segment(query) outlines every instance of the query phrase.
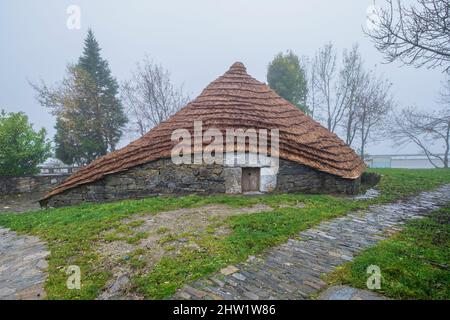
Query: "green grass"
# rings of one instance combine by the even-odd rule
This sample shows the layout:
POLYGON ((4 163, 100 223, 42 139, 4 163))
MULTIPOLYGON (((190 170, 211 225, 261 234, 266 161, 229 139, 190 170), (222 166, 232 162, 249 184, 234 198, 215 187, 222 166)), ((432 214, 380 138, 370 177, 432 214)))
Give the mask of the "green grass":
MULTIPOLYGON (((141 200, 130 200, 104 204, 86 204, 78 206, 54 209, 27 213, 19 215, 15 214, 0 214, 0 225, 10 228, 15 231, 37 235, 43 240, 47 241, 51 254, 49 258, 49 276, 45 288, 49 299, 94 299, 110 276, 109 270, 103 270, 99 268, 99 257, 96 253, 92 244, 101 239, 101 233, 115 227, 125 233, 129 227, 122 224, 121 220, 132 215, 142 213, 153 213, 180 208, 195 207, 215 203, 226 203, 234 207, 245 205, 249 202, 256 202, 256 200, 249 200, 244 198, 219 196, 213 197, 186 196, 181 198, 167 197, 150 198, 141 200), (77 265, 81 268, 82 276, 82 290, 68 290, 65 285, 67 278, 63 268, 70 265, 77 265)), ((119 234, 110 234, 105 237, 111 241, 120 239, 119 234)), ((135 241, 131 238, 131 242, 135 241)))
POLYGON ((215 271, 231 263, 235 263, 246 259, 248 255, 257 253, 267 248, 283 242, 297 233, 322 221, 342 215, 351 210, 364 209, 370 204, 385 202, 424 190, 431 189, 443 183, 450 183, 450 170, 375 170, 383 175, 379 188, 382 192, 381 196, 375 200, 355 202, 341 197, 310 195, 271 195, 251 197, 219 195, 206 197, 194 196, 178 197, 157 197, 140 200, 130 200, 104 204, 92 204, 34 212, 19 215, 11 214, 0 215, 0 225, 7 227, 19 232, 36 235, 47 242, 51 253, 49 260, 49 277, 46 283, 46 289, 49 299, 91 299, 95 298, 110 276, 110 272, 101 268, 100 258, 96 253, 93 244, 99 240, 116 240, 124 236, 131 244, 145 237, 145 233, 136 234, 128 232, 133 225, 127 225, 120 220, 134 215, 145 214, 156 214, 162 211, 203 206, 210 204, 226 204, 232 207, 248 206, 259 203, 271 206, 273 211, 232 217, 224 221, 232 231, 229 235, 217 238, 212 232, 204 232, 197 241, 201 250, 185 249, 175 258, 165 257, 147 274, 135 279, 136 287, 148 298, 163 298, 173 293, 175 289, 187 282, 215 271), (79 265, 82 272, 82 290, 67 290, 65 285, 67 276, 62 269, 69 265, 79 265), (304 208, 279 208, 278 204, 290 204, 294 206, 298 202, 306 203, 304 208), (104 232, 116 227, 115 233, 104 235, 104 232))
POLYGON ((446 169, 413 169, 415 170, 407 169, 371 169, 370 171, 379 173, 384 177, 378 187, 382 194, 379 201, 390 201, 402 197, 406 195, 415 193, 421 190, 429 190, 441 184, 447 183, 450 175, 450 170, 446 169))
POLYGON ((352 262, 343 266, 328 277, 329 283, 344 283, 356 287, 366 289, 366 281, 368 276, 366 272, 368 265, 379 265, 382 277, 380 293, 394 299, 450 299, 450 206, 435 212, 429 217, 410 221, 401 232, 389 239, 381 242, 377 245, 364 251, 352 262))
POLYGON ((282 208, 267 212, 263 212, 247 215, 232 216, 224 222, 231 227, 232 232, 229 236, 218 238, 207 232, 195 241, 200 246, 200 250, 183 249, 181 255, 174 257, 164 257, 153 269, 151 273, 135 279, 135 283, 140 292, 148 298, 154 298, 159 299, 168 297, 178 288, 187 282, 218 270, 223 267, 244 260, 250 255, 258 253, 267 248, 286 241, 290 237, 294 236, 298 231, 306 229, 324 220, 340 216, 351 210, 366 208, 366 203, 350 201, 329 196, 310 196, 292 195, 287 197, 283 195, 284 201, 301 201, 306 204, 304 208, 282 208))

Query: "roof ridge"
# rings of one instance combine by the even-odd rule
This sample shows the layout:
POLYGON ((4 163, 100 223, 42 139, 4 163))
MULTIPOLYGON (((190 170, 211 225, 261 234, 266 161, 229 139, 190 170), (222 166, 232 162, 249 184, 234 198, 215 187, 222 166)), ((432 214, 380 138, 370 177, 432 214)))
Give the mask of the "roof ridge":
POLYGON ((231 74, 235 73, 242 74, 247 74, 247 71, 245 66, 242 62, 236 61, 238 62, 233 63, 229 69, 226 73, 227 74, 231 74))

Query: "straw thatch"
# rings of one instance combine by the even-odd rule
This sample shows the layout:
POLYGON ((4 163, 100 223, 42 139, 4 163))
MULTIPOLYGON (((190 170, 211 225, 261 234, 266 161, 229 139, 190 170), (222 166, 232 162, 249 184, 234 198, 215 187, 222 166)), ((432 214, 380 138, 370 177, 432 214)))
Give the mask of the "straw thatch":
POLYGON ((176 143, 171 141, 171 134, 176 129, 187 129, 193 133, 193 121, 202 121, 204 131, 210 128, 216 128, 224 132, 228 128, 279 129, 280 140, 279 151, 280 158, 293 161, 320 171, 348 179, 355 179, 359 177, 365 168, 364 162, 356 153, 339 138, 291 104, 279 96, 265 84, 258 81, 247 74, 246 69, 242 63, 236 62, 225 74, 214 81, 193 101, 169 119, 153 129, 142 137, 119 150, 106 155, 94 161, 74 174, 47 195, 45 199, 74 187, 96 181, 107 175, 124 171, 128 169, 157 159, 170 157, 172 148, 176 143))

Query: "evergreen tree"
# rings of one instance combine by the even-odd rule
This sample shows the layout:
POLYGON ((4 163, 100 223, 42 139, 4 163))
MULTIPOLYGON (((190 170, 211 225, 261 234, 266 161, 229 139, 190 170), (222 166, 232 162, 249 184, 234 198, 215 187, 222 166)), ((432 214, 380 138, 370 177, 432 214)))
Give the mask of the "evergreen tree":
POLYGON ((271 61, 268 67, 267 78, 269 86, 282 97, 290 102, 305 112, 309 112, 306 103, 308 90, 307 85, 306 72, 300 63, 299 57, 289 50, 286 54, 280 53, 271 61))
POLYGON ((120 139, 124 125, 128 122, 120 100, 117 98, 119 86, 116 79, 112 77, 108 62, 101 57, 100 53, 101 49, 91 29, 89 29, 87 37, 85 40, 83 55, 79 58, 78 67, 86 71, 90 76, 94 83, 97 99, 96 103, 93 107, 98 126, 96 135, 99 135, 102 139, 103 144, 107 151, 114 151, 116 146, 120 139))
POLYGON ((64 80, 65 88, 61 91, 64 92, 63 98, 64 105, 57 114, 55 142, 55 151, 56 157, 66 163, 71 164, 75 163, 79 165, 84 165, 105 154, 108 150, 102 132, 99 122, 100 116, 97 109, 97 87, 95 82, 88 72, 76 66, 69 66, 67 71, 68 77, 64 80))
POLYGON ((40 86, 32 84, 38 93, 38 99, 41 104, 52 109, 52 113, 57 117, 55 141, 55 151, 57 158, 68 164, 84 165, 109 152, 114 150, 121 137, 123 129, 127 121, 121 102, 118 98, 118 83, 112 75, 107 61, 102 58, 100 54, 101 49, 90 29, 85 42, 83 53, 76 65, 68 65, 67 74, 65 78, 57 89, 49 89, 44 83, 40 86))

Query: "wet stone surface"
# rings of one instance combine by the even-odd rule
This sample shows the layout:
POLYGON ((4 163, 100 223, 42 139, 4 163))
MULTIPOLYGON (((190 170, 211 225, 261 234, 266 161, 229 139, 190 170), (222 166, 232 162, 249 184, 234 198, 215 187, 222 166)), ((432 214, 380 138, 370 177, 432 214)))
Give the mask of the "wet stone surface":
MULTIPOLYGON (((424 216, 450 202, 450 185, 445 185, 433 191, 421 193, 415 196, 389 204, 371 206, 366 212, 354 212, 342 217, 321 223, 317 227, 298 233, 299 239, 292 239, 279 246, 270 249, 260 256, 256 257, 250 257, 246 262, 227 268, 227 272, 218 273, 196 281, 178 290, 173 299, 308 299, 312 295, 326 289, 326 283, 322 280, 322 276, 333 271, 335 267, 352 260, 358 253, 384 239, 401 229, 403 223, 407 220, 424 216)), ((349 289, 336 290, 331 297, 340 298, 369 298, 365 295, 349 289)))
POLYGON ((357 289, 349 286, 340 285, 338 286, 333 286, 327 289, 319 295, 318 300, 386 300, 385 297, 373 291, 357 289))
POLYGON ((377 198, 380 194, 380 191, 379 191, 375 189, 368 189, 364 194, 356 195, 357 196, 352 196, 351 199, 356 200, 368 200, 377 198))
POLYGON ((49 266, 45 258, 50 254, 44 243, 36 237, 19 235, 7 229, 0 227, 0 300, 16 300, 41 299, 45 297, 44 284, 47 277, 46 270, 49 266))

